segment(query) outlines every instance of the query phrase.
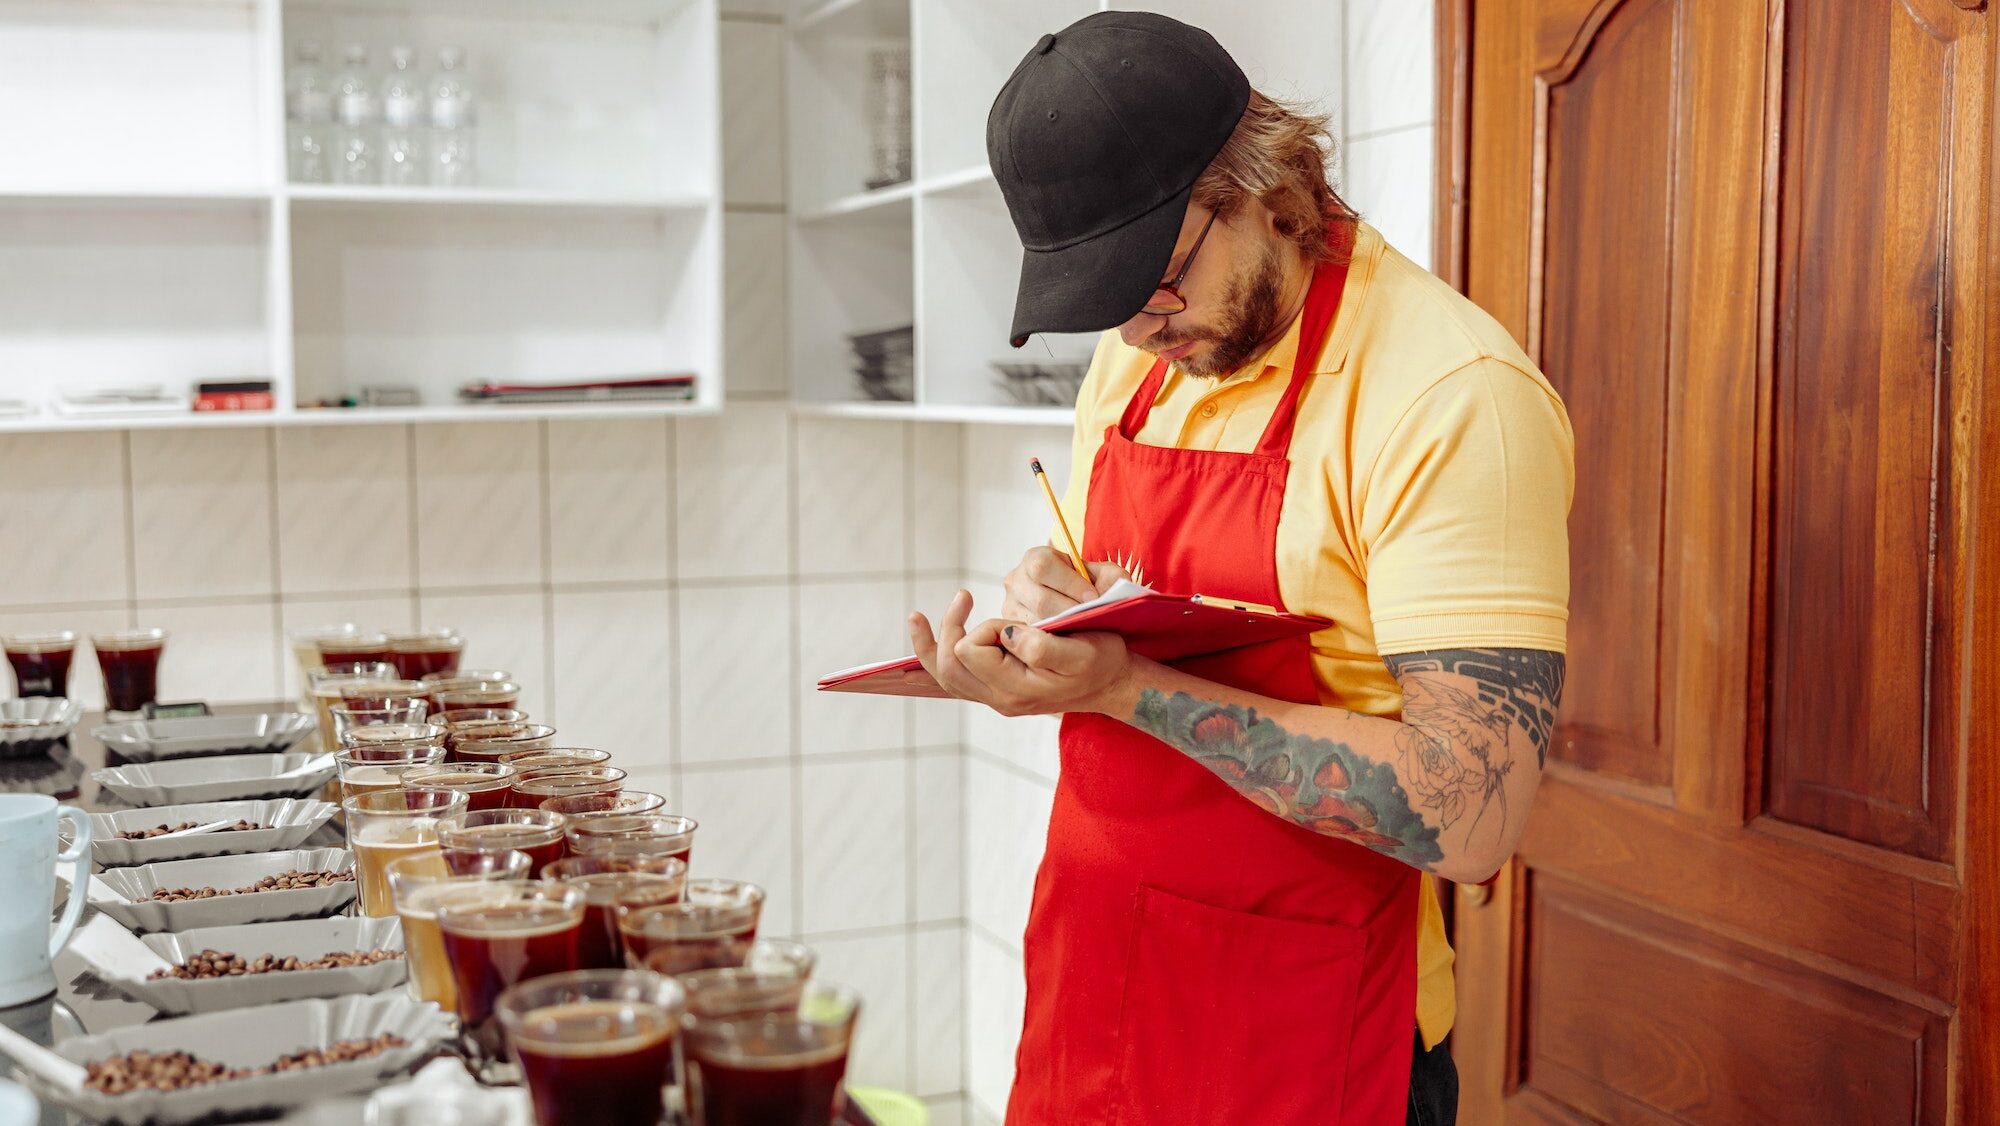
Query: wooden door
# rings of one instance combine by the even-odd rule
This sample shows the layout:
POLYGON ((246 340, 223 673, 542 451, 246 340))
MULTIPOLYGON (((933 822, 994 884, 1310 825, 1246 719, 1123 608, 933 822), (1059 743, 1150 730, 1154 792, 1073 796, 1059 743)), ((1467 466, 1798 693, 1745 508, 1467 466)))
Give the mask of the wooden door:
POLYGON ((2000 1039, 1994 1031, 2000 811, 2000 389, 1982 386, 1984 364, 2000 354, 2000 253, 1996 248, 1994 13, 1979 0, 1443 0, 1442 269, 1513 330, 1564 395, 1577 433, 1569 667, 1563 722, 1525 841, 1495 888, 1457 891, 1463 1122, 2000 1123, 2000 1039))

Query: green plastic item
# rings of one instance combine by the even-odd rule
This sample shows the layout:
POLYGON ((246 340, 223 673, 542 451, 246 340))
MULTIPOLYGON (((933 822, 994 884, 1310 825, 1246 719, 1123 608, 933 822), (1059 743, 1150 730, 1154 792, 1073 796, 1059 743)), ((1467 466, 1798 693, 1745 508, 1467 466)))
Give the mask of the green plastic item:
POLYGON ((848 1096, 858 1103, 861 1107, 878 1126, 928 1126, 930 1119, 928 1108, 918 1099, 906 1093, 889 1089, 851 1086, 846 1089, 848 1096))

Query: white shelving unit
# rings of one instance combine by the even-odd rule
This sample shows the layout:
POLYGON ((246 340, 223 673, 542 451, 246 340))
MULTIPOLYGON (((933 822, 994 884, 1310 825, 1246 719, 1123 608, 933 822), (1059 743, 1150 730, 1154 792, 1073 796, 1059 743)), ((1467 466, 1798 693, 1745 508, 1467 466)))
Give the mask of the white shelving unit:
POLYGON ((448 420, 715 412, 723 402, 717 10, 712 0, 16 0, 0 8, 0 152, 31 155, 0 165, 0 398, 41 402, 39 414, 0 420, 0 431, 448 420), (285 178, 284 68, 300 40, 319 41, 332 61, 347 41, 368 44, 378 77, 391 45, 416 47, 427 75, 440 45, 465 48, 480 107, 479 186, 459 189, 291 184, 285 178), (182 393, 198 380, 271 379, 277 404, 270 412, 66 418, 52 410, 57 393, 152 383, 182 393), (470 405, 454 395, 463 383, 567 380, 692 370, 697 373, 693 402, 470 405), (416 387, 423 405, 411 408, 304 409, 381 383, 416 387))
POLYGON ((1069 424, 1070 406, 1021 406, 1004 388, 994 362, 1088 361, 1094 334, 1050 334, 1013 350, 1006 341, 1022 251, 987 161, 984 129, 991 102, 1019 60, 1040 38, 1100 9, 1127 8, 1159 11, 1210 30, 1243 66, 1255 86, 1276 96, 1307 99, 1336 110, 1340 87, 1340 7, 1328 2, 1322 19, 1298 0, 1179 0, 1170 3, 1114 4, 1090 0, 823 0, 796 6, 790 24, 789 88, 792 184, 792 384, 797 412, 824 416, 984 423, 1069 424), (915 176, 906 184, 868 190, 867 78, 869 50, 890 44, 910 46, 915 176), (866 400, 850 369, 849 335, 914 325, 916 368, 913 402, 866 400))

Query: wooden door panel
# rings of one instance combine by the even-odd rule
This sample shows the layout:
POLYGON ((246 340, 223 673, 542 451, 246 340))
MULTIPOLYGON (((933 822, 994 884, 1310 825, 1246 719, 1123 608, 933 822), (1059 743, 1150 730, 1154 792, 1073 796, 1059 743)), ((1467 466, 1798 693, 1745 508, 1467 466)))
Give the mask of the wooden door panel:
POLYGON ((1537 160, 1546 170, 1537 246, 1541 284, 1531 301, 1530 350, 1565 401, 1576 437, 1577 478, 1570 523, 1591 533, 1572 540, 1570 646, 1592 656, 1568 670, 1562 725, 1552 757, 1606 776, 1663 786, 1672 778, 1671 756, 1660 740, 1662 554, 1667 456, 1671 216, 1676 12, 1675 0, 1631 0, 1616 7, 1589 38, 1556 37, 1548 43, 1564 53, 1538 78, 1537 160))
POLYGON ((1744 935, 1829 968, 1868 988, 1905 996, 1950 997, 1958 987, 1953 937, 1958 884, 1949 866, 1915 860, 1880 866, 1858 862, 1859 848, 1828 848, 1816 835, 1775 825, 1743 831, 1689 821, 1672 811, 1551 778, 1539 795, 1518 858, 1533 872, 1555 872, 1623 897, 1639 899, 1679 918, 1701 920, 1720 931, 1744 935))
POLYGON ((1923 856, 1940 856, 1955 798, 1949 731, 1934 731, 1925 703, 1938 665, 1934 643, 1941 588, 1932 538, 1948 503, 1950 359, 1942 314, 1950 309, 1951 167, 1954 115, 1959 46, 1948 32, 1901 3, 1795 5, 1787 23, 1778 325, 1768 809, 1788 821, 1923 856))
POLYGON ((1900 1123, 1921 1105, 1926 1119, 1941 1120, 1947 1022, 1932 1013, 1676 919, 1611 899, 1555 877, 1531 876, 1530 950, 1524 1025, 1525 1079, 1540 1092, 1603 1122, 1817 1122, 1808 1108, 1839 1108, 1841 1123, 1900 1123))
POLYGON ((1466 292, 1518 335, 1564 395, 1577 433, 1568 690, 1557 747, 1518 853, 1493 888, 1458 891, 1460 1121, 1475 1123, 1975 1123, 1996 1095, 2000 1057, 1974 996, 2000 1002, 2000 983, 1974 947, 2000 910, 1979 911, 1970 885, 2000 878, 2000 816, 1973 817, 2000 800, 2000 736, 1979 709, 2000 694, 2000 610, 2000 394, 1980 379, 2000 340, 2000 231, 1993 4, 1979 0, 1466 0, 1444 42, 1466 41, 1465 94, 1441 100, 1465 149, 1439 230, 1460 232, 1466 292))

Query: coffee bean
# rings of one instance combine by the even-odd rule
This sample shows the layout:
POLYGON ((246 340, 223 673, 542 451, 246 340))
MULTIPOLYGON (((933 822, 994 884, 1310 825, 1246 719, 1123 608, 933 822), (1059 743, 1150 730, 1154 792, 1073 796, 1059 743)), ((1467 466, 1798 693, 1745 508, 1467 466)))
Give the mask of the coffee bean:
MULTIPOLYGON (((118 839, 129 840, 141 840, 196 827, 206 822, 187 821, 171 826, 163 824, 147 829, 122 832, 118 834, 118 839)), ((267 826, 239 818, 235 823, 215 831, 222 832, 247 831, 267 828, 267 826)))
POLYGON ((223 895, 244 894, 275 890, 293 890, 354 881, 354 871, 338 872, 327 870, 290 870, 275 876, 266 876, 253 885, 226 890, 209 887, 199 888, 155 889, 149 898, 159 901, 175 901, 210 898, 223 895))
POLYGON ((186 980, 304 970, 340 968, 369 965, 404 958, 404 952, 384 949, 329 952, 315 959, 301 959, 296 956, 277 957, 269 954, 259 956, 255 961, 247 962, 239 955, 206 949, 180 963, 153 971, 147 980, 155 980, 170 977, 186 980))
POLYGON ((323 1049, 308 1049, 286 1055, 261 1068, 232 1068, 199 1058, 183 1051, 157 1052, 138 1050, 87 1064, 85 1086, 113 1096, 139 1090, 173 1091, 206 1084, 363 1059, 406 1044, 406 1040, 390 1032, 374 1038, 341 1040, 323 1049))

